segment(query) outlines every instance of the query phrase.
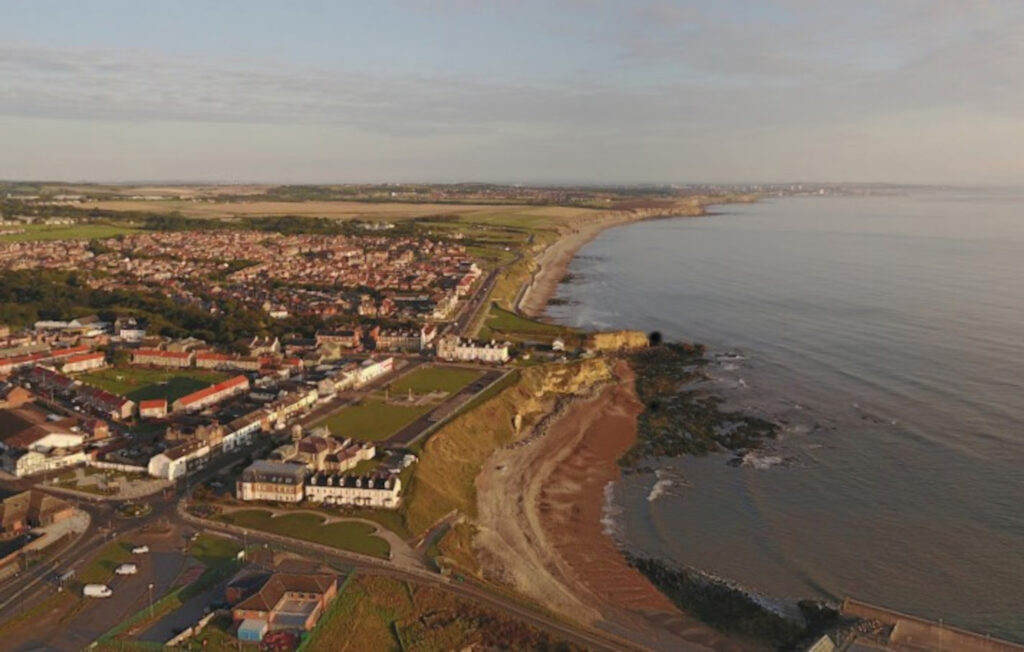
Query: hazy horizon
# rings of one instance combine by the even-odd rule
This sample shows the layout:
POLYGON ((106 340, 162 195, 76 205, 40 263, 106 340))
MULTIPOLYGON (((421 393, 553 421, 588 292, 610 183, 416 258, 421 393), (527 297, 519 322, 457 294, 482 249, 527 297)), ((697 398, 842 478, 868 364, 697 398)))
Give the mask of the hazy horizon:
POLYGON ((5 17, 0 32, 0 178, 109 183, 259 183, 465 182, 621 185, 644 183, 872 183, 1012 187, 1024 180, 1024 118, 1019 114, 1024 88, 1012 82, 1024 65, 1024 4, 1007 0, 836 3, 805 0, 732 0, 716 3, 656 0, 622 3, 610 0, 543 2, 407 0, 381 4, 305 2, 287 7, 268 2, 190 2, 142 5, 121 0, 84 4, 55 0, 27 3, 0 0, 5 17))

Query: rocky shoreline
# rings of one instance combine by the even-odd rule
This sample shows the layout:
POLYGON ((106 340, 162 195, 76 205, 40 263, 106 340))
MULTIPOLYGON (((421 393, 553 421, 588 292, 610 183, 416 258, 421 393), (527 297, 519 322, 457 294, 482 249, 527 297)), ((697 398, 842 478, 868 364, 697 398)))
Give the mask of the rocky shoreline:
MULTIPOLYGON (((581 473, 568 473, 570 489, 556 485, 533 495, 539 502, 540 514, 531 519, 558 554, 563 569, 575 572, 559 581, 563 588, 578 584, 591 590, 577 593, 589 607, 598 609, 607 624, 645 619, 650 623, 659 622, 645 642, 659 648, 667 639, 699 649, 787 649, 811 635, 810 623, 799 623, 779 615, 746 591, 693 569, 680 568, 661 560, 639 557, 619 547, 608 534, 602 521, 605 505, 603 485, 587 484, 581 473), (643 610, 612 587, 584 579, 595 568, 619 568, 617 583, 646 585, 674 607, 654 599, 643 610), (605 543, 581 555, 578 535, 585 534, 588 539, 598 538, 605 543), (638 575, 627 581, 622 566, 633 569, 638 575), (572 519, 556 517, 567 509, 574 515, 572 519), (650 619, 652 604, 662 616, 650 619), (571 533, 565 532, 569 521, 573 524, 571 533)), ((590 475, 599 474, 615 483, 622 473, 642 472, 645 459, 729 451, 740 457, 778 435, 776 425, 759 418, 722 410, 720 399, 694 390, 691 385, 702 380, 706 353, 700 345, 662 344, 656 347, 619 353, 620 372, 612 385, 603 384, 584 397, 575 396, 559 402, 527 438, 514 445, 526 447, 548 437, 547 446, 557 446, 560 432, 576 431, 575 442, 565 442, 558 455, 562 459, 585 458, 591 463, 590 475), (630 404, 631 430, 612 440, 605 425, 583 415, 584 411, 600 414, 609 408, 612 395, 616 404, 630 404)), ((548 248, 538 260, 539 266, 517 306, 525 315, 542 315, 577 251, 607 228, 642 220, 684 216, 675 211, 642 213, 632 212, 580 228, 548 248)), ((707 214, 703 204, 695 214, 707 214)))

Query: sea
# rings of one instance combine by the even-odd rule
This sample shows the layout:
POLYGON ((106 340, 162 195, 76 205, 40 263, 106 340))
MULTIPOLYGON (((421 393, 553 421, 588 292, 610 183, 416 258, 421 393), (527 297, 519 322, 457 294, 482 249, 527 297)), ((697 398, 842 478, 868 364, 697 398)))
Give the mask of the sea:
POLYGON ((1024 642, 1024 191, 934 190, 873 196, 772 198, 747 205, 716 206, 708 217, 647 221, 607 230, 578 253, 547 317, 577 327, 657 331, 669 339, 705 343, 709 352, 708 379, 699 389, 722 396, 729 408, 767 417, 780 425, 781 438, 735 467, 729 454, 646 461, 656 472, 628 474, 608 492, 609 530, 624 548, 698 569, 747 589, 781 611, 791 611, 797 600, 851 597, 988 634, 1024 642))

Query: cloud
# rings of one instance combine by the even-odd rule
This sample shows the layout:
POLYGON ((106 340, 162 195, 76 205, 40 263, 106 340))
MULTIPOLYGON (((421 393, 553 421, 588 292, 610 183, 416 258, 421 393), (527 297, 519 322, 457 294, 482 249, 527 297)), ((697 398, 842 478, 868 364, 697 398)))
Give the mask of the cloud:
MULTIPOLYGON (((302 127, 307 147, 318 129, 345 144, 381 149, 382 165, 410 157, 410 165, 432 165, 430 150, 466 179, 485 169, 498 179, 501 168, 520 179, 525 170, 577 179, 586 177, 679 180, 713 173, 717 179, 783 178, 819 174, 872 179, 893 160, 919 160, 905 153, 927 140, 921 172, 947 176, 961 167, 978 177, 995 173, 984 161, 958 167, 962 151, 1001 162, 1007 174, 1024 174, 1024 163, 1007 166, 1011 149, 1024 145, 1019 108, 1024 102, 1024 88, 1015 79, 1024 68, 1024 3, 990 0, 967 3, 956 0, 865 0, 853 4, 812 0, 731 0, 671 2, 665 0, 453 3, 419 0, 406 4, 419 16, 443 14, 468 29, 482 12, 524 28, 522 65, 510 75, 506 57, 483 51, 471 67, 383 66, 373 72, 337 57, 321 57, 317 64, 264 56, 252 48, 231 55, 181 54, 156 47, 135 49, 7 40, 0 43, 0 128, 30 118, 108 126, 174 123, 178 134, 192 124, 205 135, 210 124, 261 126, 227 133, 271 135, 302 127), (553 54, 531 69, 533 51, 553 54), (944 143, 941 134, 957 132, 944 143)), ((330 160, 330 153, 318 152, 309 159, 330 160)), ((259 159, 272 166, 272 148, 259 159)), ((301 159, 301 151, 288 149, 292 161, 301 159)))

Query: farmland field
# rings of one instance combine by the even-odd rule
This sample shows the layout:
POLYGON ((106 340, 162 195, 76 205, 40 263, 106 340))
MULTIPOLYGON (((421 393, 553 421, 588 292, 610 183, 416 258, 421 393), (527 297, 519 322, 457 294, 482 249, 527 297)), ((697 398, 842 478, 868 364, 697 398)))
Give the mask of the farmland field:
POLYGON ((44 225, 30 224, 20 228, 23 232, 0 235, 0 242, 8 242, 73 239, 84 240, 109 238, 124 234, 137 232, 129 227, 104 224, 44 225))
POLYGON ((196 202, 185 200, 168 199, 164 200, 109 200, 81 203, 80 208, 129 212, 170 213, 177 212, 187 217, 210 218, 251 217, 289 215, 343 219, 356 219, 397 220, 437 215, 456 215, 468 222, 492 225, 505 225, 529 228, 548 228, 601 212, 594 209, 551 206, 531 206, 511 204, 462 204, 337 201, 274 201, 196 202))

